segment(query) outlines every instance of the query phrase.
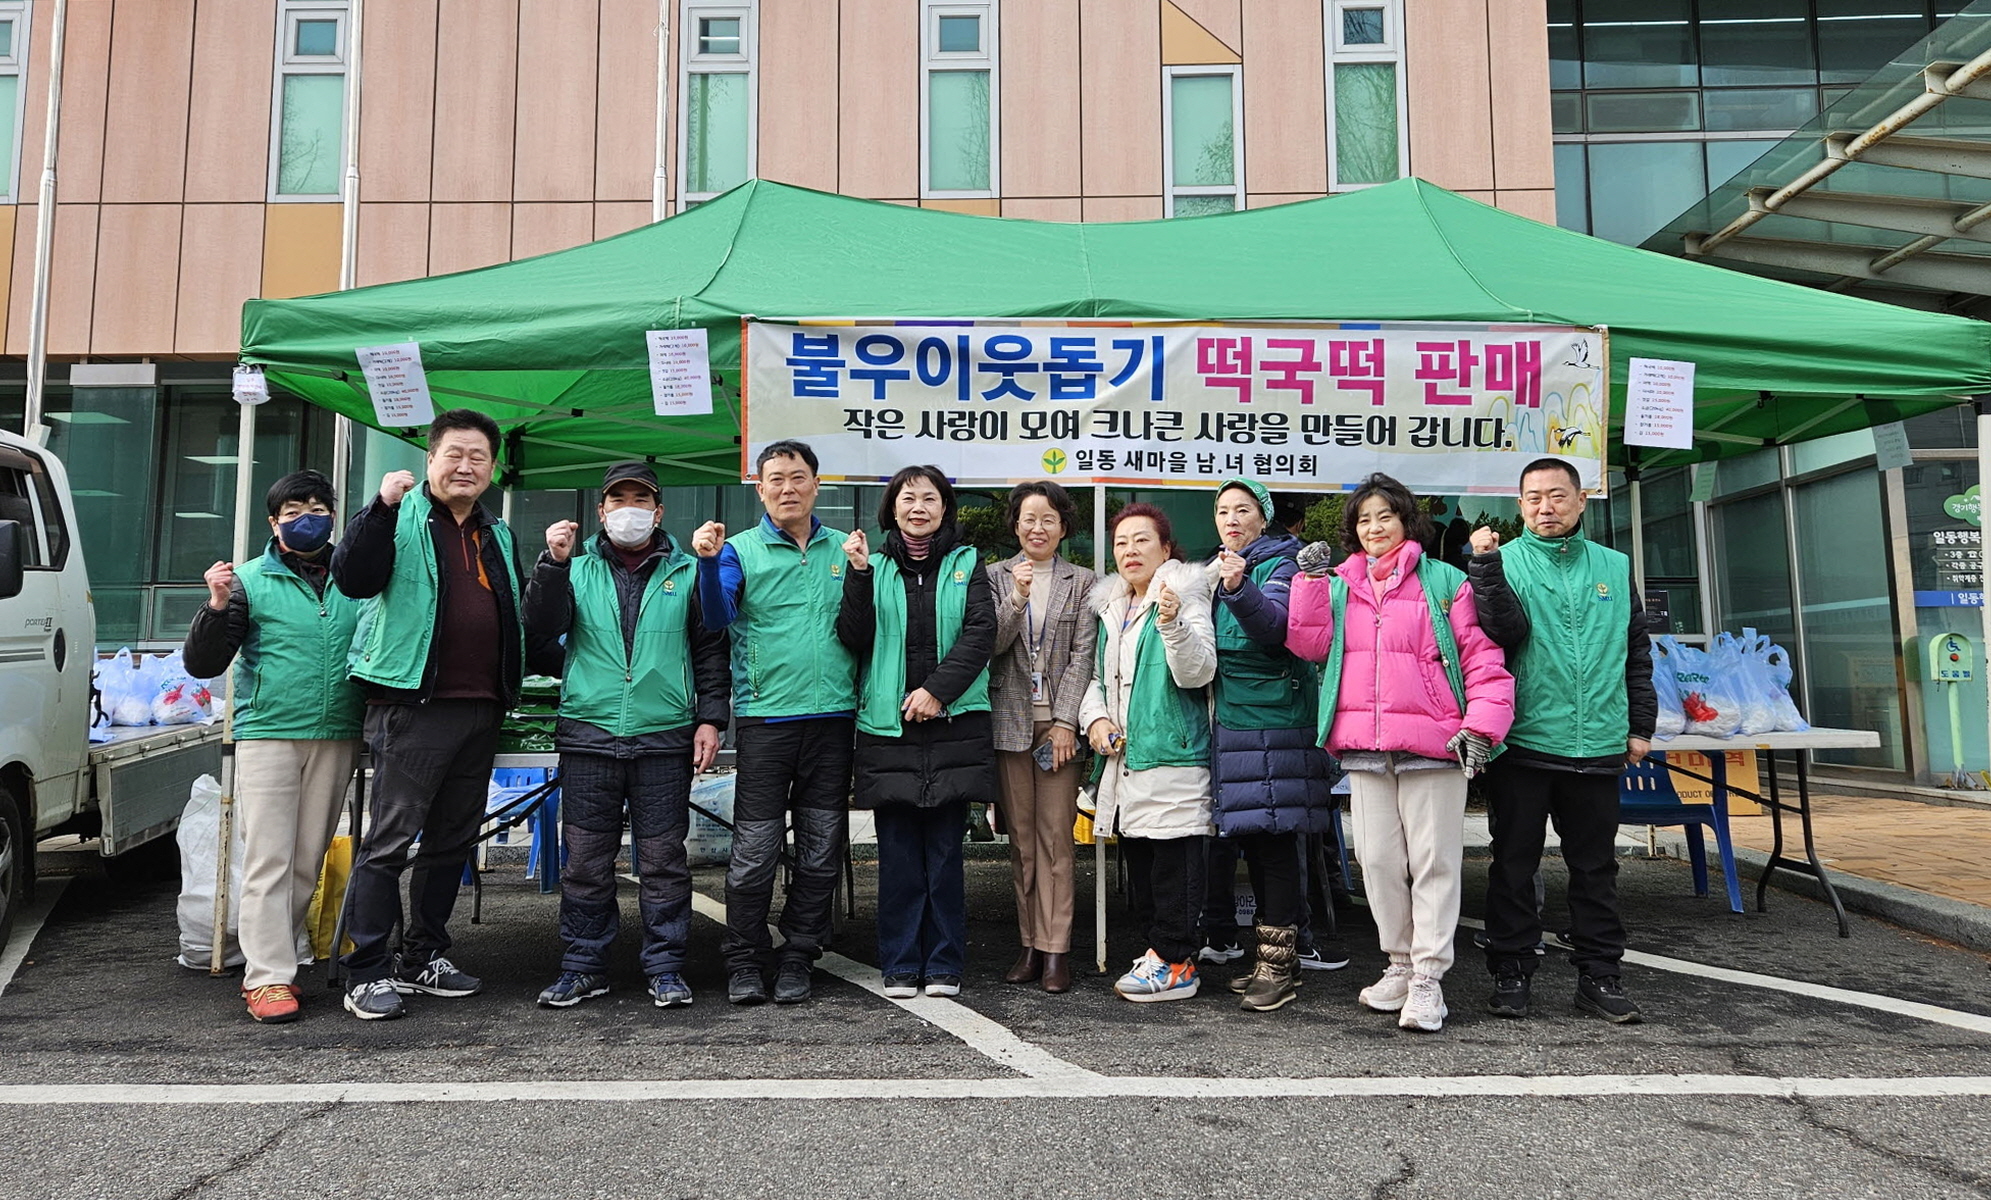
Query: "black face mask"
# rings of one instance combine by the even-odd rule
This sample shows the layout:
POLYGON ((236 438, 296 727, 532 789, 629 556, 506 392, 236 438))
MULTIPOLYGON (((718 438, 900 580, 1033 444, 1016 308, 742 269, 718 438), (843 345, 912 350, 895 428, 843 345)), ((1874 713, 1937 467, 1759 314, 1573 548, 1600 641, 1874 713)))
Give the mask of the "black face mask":
POLYGON ((334 527, 334 518, 326 514, 304 513, 289 521, 279 523, 277 528, 281 542, 292 551, 305 555, 314 554, 328 544, 334 527))

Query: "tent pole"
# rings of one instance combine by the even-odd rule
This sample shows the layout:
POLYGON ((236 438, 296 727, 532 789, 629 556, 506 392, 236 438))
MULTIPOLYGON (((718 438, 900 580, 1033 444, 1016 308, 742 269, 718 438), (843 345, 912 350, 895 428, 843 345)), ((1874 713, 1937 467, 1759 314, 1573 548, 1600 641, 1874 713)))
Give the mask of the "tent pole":
MULTIPOLYGON (((236 768, 233 728, 236 672, 231 668, 226 674, 220 770, 220 785, 215 902, 209 966, 211 977, 224 973, 224 948, 227 926, 234 814, 233 809, 236 768)), ((257 403, 240 403, 236 472, 235 521, 232 546, 232 561, 239 565, 249 557, 251 508, 253 500, 254 460, 257 403)))
MULTIPOLYGON (((1095 925, 1096 969, 1102 976, 1107 970, 1106 892, 1107 886, 1106 851, 1103 837, 1095 824, 1093 831, 1093 842, 1095 853, 1095 925)), ((1106 537, 1107 523, 1107 490, 1104 483, 1095 485, 1092 528, 1094 547, 1094 571, 1101 578, 1105 577, 1108 557, 1106 537)), ((1079 737, 1086 738, 1089 732, 1081 729, 1079 737)))
MULTIPOLYGON (((1984 603, 1986 586, 1991 583, 1991 566, 1987 566, 1987 552, 1991 552, 1983 535, 1983 518, 1981 510, 1978 520, 1980 533, 1979 578, 1978 587, 1982 625, 1980 633, 1979 658, 1980 669, 1991 671, 1991 636, 1991 606, 1984 603)), ((1980 497, 1984 489, 1984 481, 1991 478, 1991 394, 1976 396, 1977 426, 1977 462, 1980 497)), ((1987 731, 1991 734, 1991 703, 1986 704, 1987 731)), ((1962 750, 1959 746, 1955 752, 1957 761, 1962 761, 1962 750)))
POLYGON ((1628 447, 1627 475, 1630 512, 1630 553, 1635 591, 1641 602, 1646 594, 1646 559, 1643 534, 1644 522, 1641 474, 1638 467, 1629 461, 1631 452, 1628 447))
MULTIPOLYGON (((364 0, 351 0, 348 23, 344 153, 344 185, 342 191, 342 225, 340 291, 356 287, 358 223, 360 208, 359 134, 362 67, 362 33, 364 0)), ((334 487, 343 492, 349 492, 353 429, 351 419, 342 414, 334 414, 331 472, 334 487)))
POLYGON ((66 25, 66 0, 56 0, 52 14, 43 163, 36 217, 26 390, 24 400, 23 437, 37 441, 44 411, 44 393, 47 368, 47 335, 53 225, 55 212, 64 40, 66 25))

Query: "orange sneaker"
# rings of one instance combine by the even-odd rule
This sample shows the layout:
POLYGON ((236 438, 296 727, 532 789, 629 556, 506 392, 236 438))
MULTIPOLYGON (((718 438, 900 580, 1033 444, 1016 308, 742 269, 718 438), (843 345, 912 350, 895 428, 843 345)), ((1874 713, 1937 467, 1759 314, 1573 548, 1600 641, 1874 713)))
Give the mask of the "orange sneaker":
POLYGON ((265 985, 254 988, 244 988, 242 993, 249 1015, 259 1023, 283 1023, 297 1020, 300 1011, 299 998, 295 985, 265 985))

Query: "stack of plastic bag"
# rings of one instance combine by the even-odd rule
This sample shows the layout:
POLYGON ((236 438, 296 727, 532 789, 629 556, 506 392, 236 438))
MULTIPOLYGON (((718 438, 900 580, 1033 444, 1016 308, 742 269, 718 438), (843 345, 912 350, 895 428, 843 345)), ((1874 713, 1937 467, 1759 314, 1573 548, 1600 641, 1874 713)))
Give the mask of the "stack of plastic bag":
POLYGON ((1745 732, 1802 732, 1811 728, 1797 708, 1788 690, 1793 675, 1789 652, 1752 628, 1745 628, 1738 644, 1738 652, 1745 660, 1752 684, 1759 696, 1754 719, 1763 727, 1745 732))
POLYGON ((1670 636, 1652 639, 1650 651, 1653 663, 1652 680, 1658 703, 1655 738, 1668 741, 1684 731, 1687 722, 1682 707, 1682 700, 1674 670, 1675 654, 1677 647, 1670 636))
POLYGON ((1718 645, 1712 652, 1683 644, 1669 635, 1656 640, 1663 646, 1664 665, 1669 668, 1684 720, 1683 732, 1721 738, 1735 735, 1741 724, 1740 702, 1733 689, 1733 681, 1727 668, 1731 657, 1718 645))
POLYGON ((156 689, 153 696, 151 723, 161 725, 209 723, 214 719, 212 695, 206 682, 190 677, 186 671, 180 651, 176 651, 156 661, 154 669, 156 689))
POLYGON ((112 659, 95 664, 94 676, 101 699, 101 707, 111 725, 141 726, 152 724, 153 682, 142 667, 147 656, 140 655, 135 659, 129 648, 121 648, 112 659))

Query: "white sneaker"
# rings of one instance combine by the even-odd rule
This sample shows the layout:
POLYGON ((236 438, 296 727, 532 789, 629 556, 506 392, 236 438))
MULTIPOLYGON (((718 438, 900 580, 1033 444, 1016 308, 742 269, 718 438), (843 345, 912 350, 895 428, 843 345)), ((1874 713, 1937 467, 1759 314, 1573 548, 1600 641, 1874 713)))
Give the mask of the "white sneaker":
POLYGON ((1380 1012, 1395 1012, 1403 1008, 1409 992, 1413 972, 1407 964, 1391 963, 1377 982, 1361 990, 1357 999, 1361 1006, 1380 1012))
POLYGON ((1439 1031, 1448 1012, 1443 999, 1442 988, 1438 979, 1419 974, 1412 977, 1398 1023, 1401 1028, 1429 1032, 1439 1031))

